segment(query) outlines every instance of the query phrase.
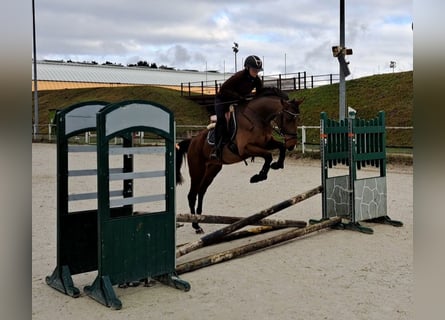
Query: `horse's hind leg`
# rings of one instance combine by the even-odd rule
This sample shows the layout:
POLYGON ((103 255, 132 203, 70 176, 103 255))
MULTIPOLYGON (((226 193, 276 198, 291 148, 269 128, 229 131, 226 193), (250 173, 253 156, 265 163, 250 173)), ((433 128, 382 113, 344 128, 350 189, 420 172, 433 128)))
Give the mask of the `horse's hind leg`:
MULTIPOLYGON (((191 214, 202 214, 203 202, 204 196, 209 186, 222 167, 222 165, 204 165, 205 170, 191 170, 190 172, 193 177, 191 180, 191 185, 188 197, 189 206, 191 214), (196 205, 196 200, 198 201, 196 205)), ((201 227, 198 222, 193 222, 192 226, 197 234, 205 233, 201 227)))
MULTIPOLYGON (((189 191, 187 196, 190 212, 191 214, 195 214, 196 212, 195 208, 196 204, 196 200, 199 188, 200 183, 201 185, 202 176, 199 172, 190 170, 191 183, 189 191)), ((197 232, 200 228, 197 222, 192 222, 192 226, 197 232)))
MULTIPOLYGON (((192 194, 193 193, 189 193, 188 196, 189 205, 191 213, 192 214, 196 214, 195 210, 196 198, 196 193, 192 194)), ((204 233, 203 229, 200 226, 198 222, 192 222, 192 227, 196 230, 194 231, 198 234, 204 233)))
MULTIPOLYGON (((193 184, 187 196, 191 215, 192 214, 196 214, 195 208, 197 195, 196 188, 193 187, 193 184)), ((195 229, 196 233, 203 233, 203 231, 202 229, 197 222, 192 222, 192 227, 195 229)))
MULTIPOLYGON (((202 177, 197 194, 197 198, 198 202, 196 208, 196 214, 202 214, 204 196, 209 186, 212 182, 215 176, 219 173, 222 168, 222 165, 208 165, 205 172, 204 177, 202 177)), ((204 233, 204 231, 198 223, 192 223, 193 228, 194 228, 197 234, 204 233)), ((196 197, 196 193, 193 199, 193 205, 195 205, 196 197)), ((191 213, 195 213, 194 211, 191 213)), ((189 201, 190 203, 190 198, 189 201)))
POLYGON ((198 193, 198 197, 197 214, 201 214, 202 212, 203 202, 204 196, 208 188, 213 181, 217 174, 221 171, 223 165, 219 165, 213 164, 207 166, 206 172, 202 180, 198 193))

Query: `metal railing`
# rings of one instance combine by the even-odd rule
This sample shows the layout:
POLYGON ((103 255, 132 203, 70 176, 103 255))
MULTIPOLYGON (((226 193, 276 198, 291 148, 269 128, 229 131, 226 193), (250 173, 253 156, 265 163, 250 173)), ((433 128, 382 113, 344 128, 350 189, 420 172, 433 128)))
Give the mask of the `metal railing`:
MULTIPOLYGON (((312 75, 308 76, 306 71, 300 72, 274 75, 262 76, 263 84, 266 87, 276 87, 282 90, 287 91, 287 90, 292 91, 313 88, 324 85, 328 85, 339 82, 339 74, 332 74, 312 75)), ((214 80, 210 81, 205 81, 185 82, 181 83, 181 96, 202 95, 214 95, 219 89, 224 81, 225 80, 214 80)))

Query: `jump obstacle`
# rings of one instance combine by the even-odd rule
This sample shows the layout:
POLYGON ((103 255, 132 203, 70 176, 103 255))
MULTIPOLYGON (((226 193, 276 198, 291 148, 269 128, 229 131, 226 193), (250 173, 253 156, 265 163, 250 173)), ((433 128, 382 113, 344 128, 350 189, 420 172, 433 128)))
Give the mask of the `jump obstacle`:
POLYGON ((85 293, 99 302, 114 309, 120 309, 123 305, 114 293, 113 285, 152 278, 187 292, 191 286, 177 275, 227 260, 329 227, 350 229, 372 234, 372 229, 359 225, 360 221, 382 222, 401 227, 401 222, 389 219, 386 212, 386 166, 384 113, 380 112, 377 118, 369 121, 356 119, 354 113, 347 119, 339 122, 328 119, 325 113, 321 114, 320 138, 322 185, 305 192, 245 218, 229 217, 180 215, 175 216, 175 177, 174 162, 175 129, 173 116, 169 110, 160 105, 144 101, 127 101, 115 104, 93 101, 72 106, 57 113, 57 265, 52 275, 45 278, 48 285, 70 296, 78 297, 81 291, 73 285, 72 275, 97 270, 98 274, 92 285, 84 288, 85 293), (152 147, 132 147, 132 133, 142 130, 155 133, 165 139, 165 146, 159 152, 165 153, 165 171, 145 172, 134 172, 133 160, 134 155, 154 152, 152 147), (176 265, 176 258, 203 247, 241 237, 283 228, 294 227, 277 235, 239 247, 176 265), (273 220, 264 218, 314 196, 322 192, 322 220, 311 220, 308 227, 304 221, 286 220, 273 220), (224 227, 176 249, 175 240, 176 221, 229 224, 224 227), (134 179, 156 177, 165 176, 165 194, 133 197, 134 179), (69 194, 68 181, 70 176, 97 175, 97 194, 69 194), (69 152, 96 152, 98 169, 68 170, 68 156, 69 152), (89 146, 68 146, 70 138, 81 133, 98 130, 96 148, 89 146), (148 214, 133 211, 133 203, 165 201, 165 210, 148 214), (97 199, 97 209, 70 212, 68 202, 84 199, 97 199), (367 165, 380 168, 380 176, 357 180, 357 171, 367 165), (329 177, 329 169, 338 164, 349 166, 349 175, 329 177), (110 155, 123 155, 123 167, 110 169, 109 161, 110 155), (110 180, 122 180, 123 191, 110 191, 110 180), (122 139, 122 147, 110 148, 110 140, 117 137, 122 139), (260 226, 249 230, 238 230, 249 225, 260 226), (349 224, 342 224, 342 218, 350 220, 349 224))
POLYGON ((104 305, 116 309, 121 309, 122 304, 113 290, 113 285, 135 282, 144 279, 154 279, 185 291, 190 290, 190 284, 176 276, 175 241, 176 226, 175 219, 175 125, 172 112, 159 104, 138 100, 110 104, 100 101, 93 101, 74 105, 58 112, 56 116, 57 130, 57 265, 51 276, 46 277, 47 284, 60 292, 75 297, 80 296, 80 290, 74 286, 72 275, 98 270, 97 276, 92 285, 84 287, 85 294, 104 305), (134 157, 153 152, 164 154, 164 170, 140 172, 134 172, 134 157), (159 178, 164 179, 165 194, 151 194, 137 197, 133 194, 135 179, 143 179, 159 178), (69 192, 69 177, 97 176, 97 192, 73 194, 69 192), (69 170, 69 155, 77 152, 89 152, 97 155, 97 168, 69 170), (132 135, 139 131, 154 133, 164 139, 165 147, 133 147, 132 135), (70 138, 89 131, 97 131, 97 141, 96 146, 70 144, 70 138), (97 207, 89 210, 72 211, 68 208, 70 202, 97 198, 97 207), (149 213, 134 212, 133 204, 160 202, 164 209, 149 213), (122 157, 122 167, 110 169, 110 157, 122 157), (120 190, 110 190, 112 181, 122 181, 120 190), (122 145, 110 147, 111 140, 118 137, 122 140, 122 145))
POLYGON ((222 228, 202 237, 198 240, 182 247, 177 250, 176 257, 179 257, 197 249, 219 242, 220 239, 234 231, 256 222, 264 218, 282 210, 311 197, 321 192, 323 188, 320 186, 298 195, 285 201, 279 203, 269 208, 237 221, 227 226, 222 228))
POLYGON ((350 223, 341 225, 345 228, 366 233, 374 233, 371 228, 360 225, 359 221, 366 221, 389 224, 398 227, 403 226, 402 222, 390 219, 387 213, 386 155, 386 142, 385 113, 381 110, 375 119, 367 120, 357 118, 355 112, 351 111, 347 119, 336 121, 328 118, 326 113, 322 112, 320 116, 320 141, 322 185, 323 189, 322 198, 322 220, 335 216, 340 216, 349 219, 350 223), (379 167, 379 174, 368 178, 357 178, 357 171, 367 166, 379 167), (348 165, 349 171, 348 175, 330 176, 330 169, 339 164, 348 165))
MULTIPOLYGON (((189 222, 220 224, 231 224, 243 219, 239 217, 225 216, 205 215, 187 214, 176 214, 176 222, 189 222)), ((250 224, 253 225, 263 226, 282 227, 305 227, 307 223, 305 221, 282 219, 263 219, 258 221, 250 224)))
MULTIPOLYGON (((353 111, 346 120, 338 121, 327 118, 326 113, 321 113, 320 124, 320 142, 322 178, 322 185, 245 218, 233 222, 228 226, 207 235, 196 241, 179 247, 175 256, 180 257, 190 252, 206 246, 220 242, 232 232, 245 226, 255 224, 265 217, 282 210, 317 194, 322 192, 322 220, 311 219, 308 227, 296 228, 281 234, 243 246, 184 263, 177 266, 176 271, 180 274, 225 261, 259 249, 329 227, 354 230, 365 233, 372 234, 373 230, 360 224, 360 220, 388 224, 398 227, 403 226, 402 222, 390 219, 387 214, 386 163, 386 140, 385 117, 384 112, 380 112, 376 118, 368 121, 356 118, 353 111), (367 166, 373 166, 379 168, 379 176, 357 179, 357 170, 367 166), (349 166, 349 173, 345 175, 329 177, 329 170, 338 164, 349 166), (343 223, 343 218, 348 219, 350 223, 343 223)), ((212 220, 207 218, 198 219, 192 221, 209 222, 212 220)))

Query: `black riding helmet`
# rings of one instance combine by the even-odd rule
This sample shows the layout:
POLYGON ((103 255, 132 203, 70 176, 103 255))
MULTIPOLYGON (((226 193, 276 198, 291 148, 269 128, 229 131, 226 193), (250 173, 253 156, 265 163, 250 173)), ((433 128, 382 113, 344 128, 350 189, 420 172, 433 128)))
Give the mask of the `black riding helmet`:
POLYGON ((250 55, 245 59, 244 66, 246 68, 252 68, 257 69, 260 71, 264 70, 263 69, 262 66, 262 62, 260 58, 258 56, 254 55, 250 55))

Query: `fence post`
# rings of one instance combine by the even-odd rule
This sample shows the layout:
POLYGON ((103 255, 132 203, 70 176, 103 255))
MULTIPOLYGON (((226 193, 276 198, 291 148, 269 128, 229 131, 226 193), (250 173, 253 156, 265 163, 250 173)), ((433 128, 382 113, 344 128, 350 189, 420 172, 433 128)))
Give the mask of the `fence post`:
POLYGON ((302 154, 306 153, 305 152, 306 135, 306 127, 304 125, 301 127, 302 133, 302 154))
POLYGON ((307 89, 306 79, 307 75, 306 77, 306 71, 302 72, 304 73, 304 89, 307 89))

